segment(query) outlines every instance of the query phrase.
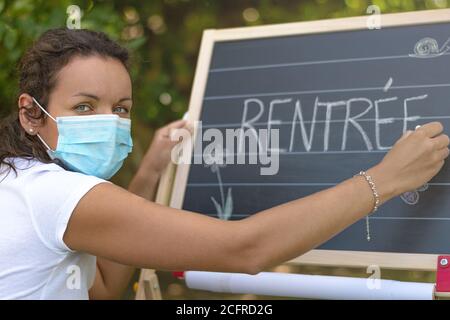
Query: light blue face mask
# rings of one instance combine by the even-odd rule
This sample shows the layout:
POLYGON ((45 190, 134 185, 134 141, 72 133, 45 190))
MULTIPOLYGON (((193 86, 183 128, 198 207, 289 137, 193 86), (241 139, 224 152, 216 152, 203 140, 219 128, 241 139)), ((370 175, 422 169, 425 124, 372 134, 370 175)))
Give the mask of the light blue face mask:
POLYGON ((131 135, 131 120, 119 117, 118 115, 99 115, 77 116, 68 116, 53 118, 33 97, 33 100, 41 109, 46 114, 57 123, 59 135, 56 150, 52 150, 44 140, 38 135, 38 137, 46 147, 49 155, 53 160, 58 159, 67 169, 89 175, 95 176, 106 180, 111 178, 120 169, 128 155, 131 151, 133 146, 131 135))

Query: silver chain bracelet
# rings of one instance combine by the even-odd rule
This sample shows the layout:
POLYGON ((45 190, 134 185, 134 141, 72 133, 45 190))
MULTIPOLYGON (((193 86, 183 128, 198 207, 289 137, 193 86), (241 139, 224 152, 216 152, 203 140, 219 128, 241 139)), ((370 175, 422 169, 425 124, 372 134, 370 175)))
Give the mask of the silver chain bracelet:
POLYGON ((380 200, 379 195, 377 191, 375 183, 373 181, 372 177, 365 172, 366 171, 361 171, 360 173, 355 176, 362 176, 366 180, 370 187, 372 191, 374 199, 374 204, 372 212, 370 214, 366 215, 366 223, 367 241, 371 241, 370 230, 370 226, 369 215, 372 214, 377 211, 380 203, 380 200))

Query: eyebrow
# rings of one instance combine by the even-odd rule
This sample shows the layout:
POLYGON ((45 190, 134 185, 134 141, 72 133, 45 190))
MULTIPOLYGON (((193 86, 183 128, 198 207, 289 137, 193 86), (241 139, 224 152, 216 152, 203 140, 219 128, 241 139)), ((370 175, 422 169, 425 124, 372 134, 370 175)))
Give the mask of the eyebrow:
POLYGON ((125 97, 121 99, 120 98, 119 103, 125 101, 129 101, 127 100, 132 101, 131 97, 125 97))
POLYGON ((91 94, 87 93, 82 92, 78 93, 72 96, 82 96, 91 98, 96 100, 100 100, 99 97, 93 94, 91 94))
MULTIPOLYGON (((99 100, 101 99, 97 96, 93 94, 81 92, 74 95, 72 96, 82 96, 91 98, 95 100, 99 100)), ((125 97, 123 98, 122 98, 118 101, 119 103, 125 101, 132 101, 131 97, 125 97)))

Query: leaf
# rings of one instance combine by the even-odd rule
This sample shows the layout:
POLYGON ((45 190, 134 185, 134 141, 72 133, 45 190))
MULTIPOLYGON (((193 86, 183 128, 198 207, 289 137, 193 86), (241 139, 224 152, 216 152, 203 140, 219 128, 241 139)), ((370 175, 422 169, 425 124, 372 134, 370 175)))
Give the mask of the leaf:
POLYGON ((6 27, 4 23, 5 22, 0 21, 0 43, 1 41, 1 40, 5 31, 6 31, 6 27))
POLYGON ((86 11, 87 12, 93 11, 92 10, 94 7, 94 2, 93 0, 89 0, 88 3, 88 5, 86 11))
POLYGON ((229 220, 233 212, 233 200, 231 192, 232 189, 230 187, 227 192, 227 197, 225 202, 223 214, 224 218, 224 220, 229 220))
POLYGON ((136 50, 140 48, 140 47, 144 45, 147 40, 145 37, 141 37, 134 39, 130 41, 126 44, 126 47, 131 50, 136 50))
POLYGON ((218 216, 221 220, 223 216, 222 208, 219 204, 215 199, 214 197, 211 197, 211 199, 215 206, 217 213, 218 216))
POLYGON ((16 30, 11 28, 7 28, 6 32, 4 36, 4 44, 7 49, 12 50, 16 44, 16 43, 18 39, 18 34, 16 30))

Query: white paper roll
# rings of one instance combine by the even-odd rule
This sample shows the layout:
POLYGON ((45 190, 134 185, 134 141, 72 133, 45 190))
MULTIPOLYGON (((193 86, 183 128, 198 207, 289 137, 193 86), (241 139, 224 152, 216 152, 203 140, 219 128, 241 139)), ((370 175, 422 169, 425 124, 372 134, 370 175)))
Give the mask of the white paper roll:
POLYGON ((249 275, 245 274, 189 271, 184 273, 188 288, 217 292, 239 294, 253 294, 288 297, 337 300, 433 300, 434 284, 430 283, 403 282, 390 280, 379 280, 379 287, 370 289, 369 280, 373 283, 373 279, 327 276, 322 276, 276 273, 263 272, 256 275, 249 275))

